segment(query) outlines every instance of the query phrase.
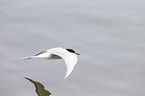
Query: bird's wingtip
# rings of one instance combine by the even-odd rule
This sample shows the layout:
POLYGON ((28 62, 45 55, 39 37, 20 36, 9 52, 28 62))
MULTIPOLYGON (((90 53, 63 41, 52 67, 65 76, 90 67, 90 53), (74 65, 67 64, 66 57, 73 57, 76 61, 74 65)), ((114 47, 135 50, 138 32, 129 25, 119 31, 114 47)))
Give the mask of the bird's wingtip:
POLYGON ((65 76, 64 79, 65 79, 69 76, 65 76))
POLYGON ((71 73, 67 73, 64 78, 65 79, 69 77, 71 73))

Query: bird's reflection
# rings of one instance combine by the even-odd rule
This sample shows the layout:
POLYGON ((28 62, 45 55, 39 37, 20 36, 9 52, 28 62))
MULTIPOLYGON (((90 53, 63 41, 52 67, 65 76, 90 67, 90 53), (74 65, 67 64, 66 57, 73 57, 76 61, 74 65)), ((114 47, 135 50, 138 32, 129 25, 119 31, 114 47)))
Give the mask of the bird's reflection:
POLYGON ((50 96, 51 94, 49 91, 45 90, 43 85, 40 83, 36 81, 33 81, 32 79, 24 77, 26 79, 33 83, 35 86, 36 90, 35 90, 38 95, 39 96, 50 96))

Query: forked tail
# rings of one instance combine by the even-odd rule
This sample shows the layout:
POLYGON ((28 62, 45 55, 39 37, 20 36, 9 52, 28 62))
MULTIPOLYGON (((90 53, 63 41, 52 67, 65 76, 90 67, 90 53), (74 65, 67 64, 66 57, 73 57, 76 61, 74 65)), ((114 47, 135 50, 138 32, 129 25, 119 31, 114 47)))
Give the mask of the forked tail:
POLYGON ((12 60, 21 59, 26 60, 36 58, 35 56, 30 56, 29 57, 25 57, 15 58, 10 59, 12 60))

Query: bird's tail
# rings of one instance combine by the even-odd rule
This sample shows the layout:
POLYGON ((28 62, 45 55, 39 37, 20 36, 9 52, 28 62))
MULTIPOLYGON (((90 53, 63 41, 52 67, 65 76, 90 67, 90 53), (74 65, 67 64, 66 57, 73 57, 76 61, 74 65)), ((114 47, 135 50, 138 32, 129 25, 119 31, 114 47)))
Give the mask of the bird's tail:
POLYGON ((34 56, 31 56, 27 57, 23 57, 17 58, 13 58, 10 60, 22 59, 23 60, 27 60, 37 58, 34 56))

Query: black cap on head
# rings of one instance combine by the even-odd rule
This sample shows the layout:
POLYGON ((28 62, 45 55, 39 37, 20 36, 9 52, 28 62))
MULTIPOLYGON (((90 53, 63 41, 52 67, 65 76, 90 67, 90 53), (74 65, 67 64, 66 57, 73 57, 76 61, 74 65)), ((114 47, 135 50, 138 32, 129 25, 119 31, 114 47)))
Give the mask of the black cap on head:
POLYGON ((65 49, 68 51, 72 53, 74 53, 76 52, 72 49, 65 49))

